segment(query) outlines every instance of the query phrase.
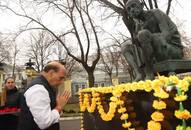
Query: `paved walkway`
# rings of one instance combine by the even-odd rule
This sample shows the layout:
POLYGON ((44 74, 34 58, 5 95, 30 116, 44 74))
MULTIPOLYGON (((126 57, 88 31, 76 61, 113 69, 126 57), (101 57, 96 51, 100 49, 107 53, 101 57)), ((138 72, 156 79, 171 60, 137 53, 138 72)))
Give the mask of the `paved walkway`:
POLYGON ((68 117, 64 118, 61 118, 60 121, 60 130, 80 130, 80 117, 68 117))

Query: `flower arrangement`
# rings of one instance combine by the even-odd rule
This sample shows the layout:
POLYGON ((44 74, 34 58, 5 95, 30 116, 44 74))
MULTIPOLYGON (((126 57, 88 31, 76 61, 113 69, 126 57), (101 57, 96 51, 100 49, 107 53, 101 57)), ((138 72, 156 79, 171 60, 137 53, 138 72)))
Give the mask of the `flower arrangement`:
MULTIPOLYGON (((87 88, 80 91, 79 96, 79 101, 81 113, 82 112, 89 111, 87 112, 91 113, 95 112, 96 109, 103 121, 110 121, 117 115, 115 114, 121 115, 119 119, 123 122, 121 125, 122 127, 127 129, 130 130, 134 130, 136 129, 132 127, 132 123, 129 119, 129 114, 124 104, 125 102, 122 97, 123 93, 128 92, 126 93, 130 93, 135 92, 140 90, 143 91, 150 93, 152 92, 155 99, 153 102, 152 107, 153 107, 155 111, 150 115, 151 120, 147 122, 147 129, 150 130, 162 130, 161 123, 165 118, 165 116, 161 111, 165 109, 166 109, 167 105, 163 100, 167 99, 169 98, 169 94, 172 89, 175 88, 177 93, 174 98, 175 101, 179 103, 179 109, 174 112, 174 114, 177 119, 182 121, 182 123, 176 127, 176 130, 190 130, 191 128, 191 127, 187 126, 186 123, 191 117, 190 110, 186 110, 184 107, 183 102, 187 100, 188 96, 187 95, 188 90, 190 89, 191 81, 191 77, 185 77, 184 79, 180 79, 176 76, 165 77, 163 76, 158 76, 158 78, 152 81, 150 80, 136 82, 107 87, 87 88), (103 103, 102 102, 102 98, 107 94, 111 94, 111 97, 109 99, 109 107, 107 112, 105 112, 103 103)), ((83 125, 82 126, 81 130, 84 130, 83 125)))
POLYGON ((0 114, 4 113, 4 114, 12 112, 20 112, 20 109, 16 107, 3 107, 1 108, 0 109, 0 114))

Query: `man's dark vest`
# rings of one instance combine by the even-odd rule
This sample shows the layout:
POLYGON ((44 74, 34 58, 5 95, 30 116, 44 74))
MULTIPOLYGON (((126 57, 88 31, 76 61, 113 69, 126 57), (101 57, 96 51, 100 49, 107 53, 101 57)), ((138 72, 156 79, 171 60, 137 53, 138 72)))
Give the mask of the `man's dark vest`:
MULTIPOLYGON (((21 104, 20 103, 21 107, 21 113, 19 123, 18 130, 41 130, 35 122, 31 113, 27 105, 26 104, 26 100, 24 96, 24 94, 29 88, 33 86, 34 87, 33 85, 39 84, 43 85, 48 92, 49 94, 50 99, 50 103, 51 109, 54 109, 56 105, 56 93, 49 84, 47 80, 42 76, 37 76, 39 77, 36 77, 24 91, 22 95, 21 96, 21 100, 20 98, 21 104)), ((59 130, 59 123, 56 123, 52 125, 46 129, 44 130, 59 130)), ((37 87, 39 86, 34 86, 37 87)))

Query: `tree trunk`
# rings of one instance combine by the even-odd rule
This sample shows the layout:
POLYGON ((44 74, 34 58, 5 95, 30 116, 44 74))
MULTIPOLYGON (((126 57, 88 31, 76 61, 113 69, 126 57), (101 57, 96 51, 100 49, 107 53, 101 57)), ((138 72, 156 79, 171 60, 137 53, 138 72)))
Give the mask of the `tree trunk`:
POLYGON ((15 68, 16 64, 15 63, 15 58, 14 60, 12 73, 12 76, 15 80, 15 68))
POLYGON ((109 80, 111 81, 109 81, 111 86, 112 84, 113 86, 112 77, 112 73, 107 74, 109 75, 109 80))
POLYGON ((94 75, 94 71, 87 71, 88 73, 88 80, 89 86, 87 87, 94 87, 95 78, 94 75))

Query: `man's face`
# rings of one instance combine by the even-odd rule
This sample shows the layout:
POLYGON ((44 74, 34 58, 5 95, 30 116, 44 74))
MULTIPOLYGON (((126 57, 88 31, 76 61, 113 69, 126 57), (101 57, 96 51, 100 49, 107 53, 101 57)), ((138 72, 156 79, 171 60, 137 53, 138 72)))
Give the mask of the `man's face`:
POLYGON ((54 87, 57 87, 61 85, 62 84, 63 84, 65 77, 66 74, 64 73, 66 73, 64 69, 60 69, 58 72, 52 71, 51 74, 51 78, 50 85, 54 87))
POLYGON ((129 15, 134 18, 138 18, 140 14, 143 10, 140 4, 135 2, 133 3, 127 4, 127 7, 126 8, 129 15))

